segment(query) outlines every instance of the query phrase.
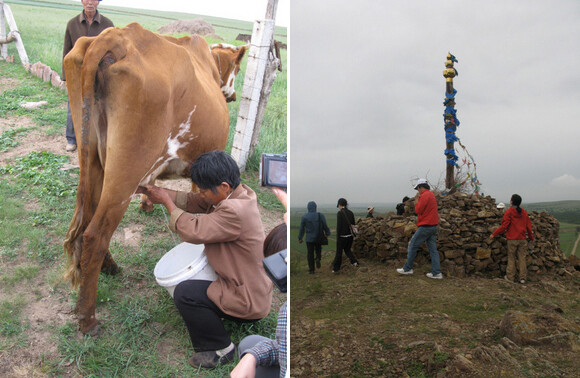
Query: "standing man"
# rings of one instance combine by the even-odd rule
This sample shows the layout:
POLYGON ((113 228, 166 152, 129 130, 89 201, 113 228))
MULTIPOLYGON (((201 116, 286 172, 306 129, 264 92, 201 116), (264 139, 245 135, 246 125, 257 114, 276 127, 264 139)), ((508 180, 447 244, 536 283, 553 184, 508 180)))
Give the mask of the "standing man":
POLYGON ((397 273, 405 275, 409 275, 413 274, 413 265, 417 252, 419 246, 424 242, 426 242, 431 259, 432 272, 426 274, 427 278, 442 279, 439 254, 436 248, 436 237, 438 229, 438 214, 437 203, 434 194, 430 191, 430 187, 426 179, 419 179, 414 189, 418 191, 416 197, 415 211, 417 214, 417 223, 418 229, 409 242, 407 260, 403 268, 398 268, 397 273))
POLYGON ((328 237, 331 233, 329 228, 328 228, 324 214, 317 212, 317 203, 311 200, 307 205, 308 213, 302 216, 299 230, 298 239, 299 243, 302 243, 304 235, 306 234, 307 253, 307 257, 309 269, 309 274, 315 274, 315 261, 317 268, 321 269, 321 254, 322 246, 320 242, 321 232, 328 237), (315 251, 316 253, 316 261, 315 258, 315 251))
MULTIPOLYGON (((77 40, 81 37, 86 36, 90 37, 99 35, 103 30, 114 26, 111 20, 101 15, 97 10, 100 0, 81 0, 83 7, 83 12, 71 19, 67 24, 65 35, 63 51, 63 59, 72 49, 77 40)), ((67 117, 66 134, 67 142, 66 151, 71 152, 77 150, 77 144, 69 102, 68 106, 67 117)), ((65 71, 63 64, 62 80, 66 81, 65 71)))

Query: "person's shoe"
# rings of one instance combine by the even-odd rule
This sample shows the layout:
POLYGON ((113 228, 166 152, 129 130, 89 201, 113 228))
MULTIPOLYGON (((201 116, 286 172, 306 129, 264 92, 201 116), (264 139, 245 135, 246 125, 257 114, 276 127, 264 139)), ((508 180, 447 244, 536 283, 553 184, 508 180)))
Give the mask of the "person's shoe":
POLYGON ((521 284, 525 284, 526 281, 523 279, 521 279, 520 282, 521 284))
POLYGON ((309 274, 315 274, 315 272, 313 271, 309 271, 309 274))
POLYGON ((194 353, 190 359, 188 360, 189 364, 195 368, 201 367, 209 369, 212 369, 216 367, 220 364, 225 364, 234 361, 234 357, 235 347, 228 352, 220 356, 219 351, 210 351, 200 352, 194 353))
POLYGON ((332 270, 332 273, 338 273, 338 271, 332 270))
POLYGON ((430 272, 425 275, 429 278, 436 279, 441 279, 443 278, 441 273, 438 274, 434 274, 430 272))
POLYGON ((320 269, 321 267, 321 262, 322 261, 318 260, 316 262, 316 268, 320 269))
POLYGON ((504 275, 504 279, 509 282, 514 282, 508 278, 507 275, 504 275))
POLYGON ((404 270, 404 268, 397 268, 396 270, 399 274, 406 275, 412 275, 413 273, 413 269, 411 269, 407 271, 404 270))
POLYGON ((351 264, 355 267, 358 267, 359 266, 358 262, 355 262, 351 264))
POLYGON ((67 152, 72 152, 76 151, 77 147, 77 145, 75 144, 67 143, 67 144, 66 148, 65 148, 67 152))

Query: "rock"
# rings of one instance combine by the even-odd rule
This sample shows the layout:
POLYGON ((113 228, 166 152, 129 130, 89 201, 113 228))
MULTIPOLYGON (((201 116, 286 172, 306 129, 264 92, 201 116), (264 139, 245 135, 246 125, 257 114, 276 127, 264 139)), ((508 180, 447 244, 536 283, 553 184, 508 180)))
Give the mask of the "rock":
POLYGON ((576 270, 580 270, 580 258, 579 258, 574 255, 572 255, 568 257, 569 264, 570 263, 576 270))
POLYGON ((528 314, 517 311, 508 311, 504 316, 500 324, 500 332, 518 345, 528 345, 551 344, 565 346, 574 350, 580 347, 580 325, 574 323, 562 317, 556 313, 528 314))
POLYGON ((39 101, 37 102, 24 102, 20 104, 21 107, 27 109, 37 109, 41 107, 41 106, 48 105, 48 102, 46 101, 39 101))
POLYGON ((475 258, 481 260, 489 258, 491 255, 491 251, 493 250, 486 248, 478 247, 476 250, 475 258))

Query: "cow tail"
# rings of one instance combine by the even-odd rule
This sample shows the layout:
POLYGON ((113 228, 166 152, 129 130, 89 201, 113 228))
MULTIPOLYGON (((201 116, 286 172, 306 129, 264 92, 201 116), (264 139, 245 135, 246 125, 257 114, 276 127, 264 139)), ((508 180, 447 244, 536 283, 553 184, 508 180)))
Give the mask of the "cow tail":
MULTIPOLYGON (((80 174, 75 211, 63 246, 68 259, 68 264, 64 276, 71 284, 72 288, 78 288, 81 282, 81 271, 82 237, 96 209, 94 198, 100 197, 100 193, 92 193, 96 189, 90 184, 91 174, 103 174, 101 166, 101 172, 89 172, 88 161, 89 153, 89 138, 95 137, 95 127, 99 127, 98 123, 101 118, 98 113, 104 111, 94 99, 106 90, 104 71, 117 60, 114 56, 124 56, 126 50, 117 44, 110 45, 110 41, 101 44, 97 39, 83 59, 82 80, 82 114, 81 145, 79 149, 80 174)), ((90 169, 98 169, 94 164, 90 169)))

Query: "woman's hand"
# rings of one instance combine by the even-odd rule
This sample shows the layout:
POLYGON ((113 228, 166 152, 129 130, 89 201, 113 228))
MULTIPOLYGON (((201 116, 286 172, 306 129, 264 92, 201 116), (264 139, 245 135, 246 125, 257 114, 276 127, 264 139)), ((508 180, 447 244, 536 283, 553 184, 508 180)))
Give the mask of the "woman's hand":
POLYGON ((252 354, 246 353, 239 362, 237 366, 231 371, 230 376, 232 378, 254 378, 256 373, 256 366, 257 362, 255 357, 252 354))
MULTIPOLYGON (((273 193, 275 194, 278 199, 282 204, 287 211, 287 194, 284 190, 277 188, 272 188, 273 193)), ((285 212, 284 215, 284 221, 287 225, 287 212, 285 212)))

